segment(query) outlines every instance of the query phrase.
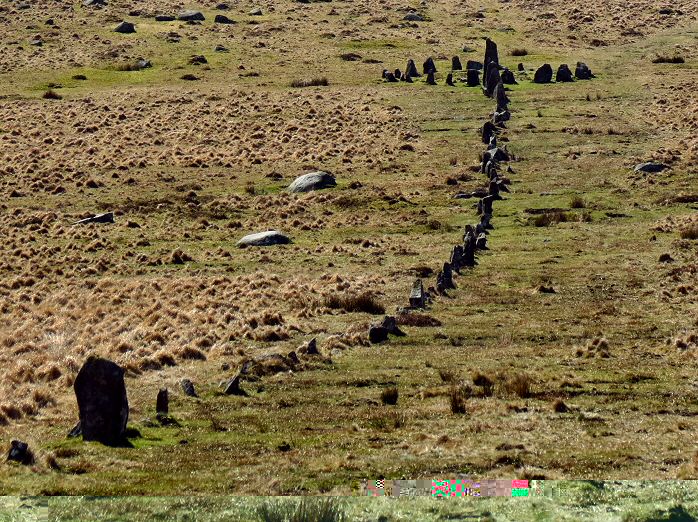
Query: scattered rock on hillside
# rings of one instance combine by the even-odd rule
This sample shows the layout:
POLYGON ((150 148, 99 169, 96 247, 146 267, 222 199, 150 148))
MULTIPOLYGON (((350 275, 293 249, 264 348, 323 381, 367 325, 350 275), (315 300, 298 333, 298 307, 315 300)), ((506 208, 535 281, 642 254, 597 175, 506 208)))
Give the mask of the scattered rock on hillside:
POLYGON ((389 335, 388 329, 381 325, 371 325, 369 328, 369 340, 371 344, 376 344, 381 343, 387 340, 389 335))
POLYGON ((190 10, 184 10, 179 13, 177 18, 181 21, 204 21, 205 19, 204 15, 200 11, 190 10))
POLYGON ((18 462, 24 465, 29 465, 34 463, 34 457, 27 443, 17 440, 12 440, 10 449, 7 458, 8 461, 18 462))
POLYGON ((107 445, 116 445, 124 441, 129 409, 124 380, 124 370, 115 363, 106 359, 90 356, 79 371, 74 383, 74 389, 78 404, 82 435, 84 441, 98 441, 107 445))
POLYGON ((114 29, 114 32, 125 34, 129 34, 134 33, 136 32, 134 24, 129 22, 123 21, 114 29))
POLYGON ((112 211, 107 213, 99 214, 94 216, 83 219, 73 223, 74 225, 92 223, 114 223, 114 215, 112 211))
POLYGON ((180 385, 182 389, 185 394, 186 395, 190 397, 198 397, 197 393, 196 393, 194 385, 191 380, 184 378, 180 383, 180 385))
POLYGON ((534 83, 545 84, 543 83, 548 83, 552 82, 553 70, 550 64, 544 64, 535 72, 534 79, 534 83))
POLYGON ((255 8, 248 13, 249 16, 262 16, 263 14, 262 9, 260 8, 255 8))
POLYGON ((421 22, 426 21, 424 17, 418 13, 414 12, 411 12, 404 16, 403 20, 407 21, 416 22, 421 22))
POLYGON ((176 17, 172 15, 167 15, 161 14, 155 16, 155 20, 159 22, 166 22, 175 21, 176 17))
POLYGON ((288 188, 288 191, 293 193, 313 191, 336 186, 336 181, 334 176, 326 172, 320 171, 316 171, 300 176, 294 180, 288 188))
POLYGON ((214 23, 223 24, 233 24, 237 23, 233 20, 224 15, 219 14, 217 15, 216 15, 214 19, 214 23))
POLYGON ((250 234, 244 237, 237 242, 238 247, 261 246, 269 246, 281 244, 287 244, 291 242, 290 238, 281 232, 272 230, 268 231, 250 234))
POLYGON ((664 170, 671 167, 665 164, 657 162, 646 162, 636 165, 634 168, 634 172, 654 173, 662 172, 664 170))

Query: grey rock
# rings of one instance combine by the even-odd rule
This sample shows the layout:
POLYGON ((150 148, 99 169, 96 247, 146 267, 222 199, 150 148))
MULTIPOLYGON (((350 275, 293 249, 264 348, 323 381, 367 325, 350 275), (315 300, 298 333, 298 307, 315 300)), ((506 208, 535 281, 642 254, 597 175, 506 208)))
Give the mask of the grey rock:
POLYGON ((124 378, 124 370, 115 363, 106 359, 95 357, 89 357, 77 374, 74 384, 74 390, 77 398, 82 435, 84 441, 98 441, 106 445, 119 445, 125 440, 125 432, 129 413, 129 409, 124 378))
POLYGON ((114 29, 114 33, 115 32, 123 34, 129 34, 134 33, 136 32, 134 24, 129 22, 123 21, 114 29))
POLYGON ((244 237, 237 242, 238 247, 261 246, 269 246, 283 244, 287 244, 291 242, 290 238, 282 233, 277 231, 272 230, 268 231, 250 234, 244 237))
POLYGON ((395 317, 391 316, 385 316, 381 324, 381 326, 387 330, 389 334, 401 337, 406 335, 398 326, 395 317))
POLYGON ((634 172, 655 173, 661 172, 664 170, 670 168, 668 165, 662 163, 654 162, 647 162, 636 165, 634 168, 634 172))
POLYGON ((155 16, 155 20, 159 22, 166 22, 175 21, 176 17, 172 15, 167 15, 161 14, 155 16))
POLYGON ((575 72, 575 77, 579 80, 589 80, 595 77, 589 68, 585 63, 581 62, 577 62, 575 72))
POLYGON ((214 23, 223 24, 235 24, 238 23, 224 15, 218 14, 217 14, 214 19, 214 23))
POLYGON ((337 185, 335 177, 327 172, 317 171, 300 176, 293 181, 287 190, 293 193, 307 192, 334 187, 337 185))
POLYGON ((7 461, 11 461, 18 462, 24 465, 29 465, 34 463, 34 457, 27 443, 17 440, 12 440, 9 452, 7 457, 7 461))
POLYGON ((406 21, 418 22, 422 22, 426 20, 425 19, 424 17, 418 13, 415 12, 411 12, 406 15, 402 18, 406 21))
POLYGON ((410 307, 415 308, 424 308, 426 303, 425 294, 423 284, 421 279, 418 279, 413 283, 409 299, 410 307))
POLYGON ((508 85, 512 85, 517 84, 517 82, 513 73, 513 72, 506 68, 501 72, 500 76, 503 83, 508 85))
POLYGON ((182 389, 185 394, 186 395, 190 397, 198 397, 193 384, 191 380, 184 378, 180 383, 180 385, 182 389))
POLYGON ((572 73, 567 64, 561 64, 558 69, 556 75, 556 82, 573 82, 574 80, 572 73))
POLYGON ((114 223, 114 214, 111 212, 105 213, 96 215, 91 217, 80 220, 74 223, 74 225, 92 223, 114 223))
POLYGON ((204 21, 205 19, 204 15, 200 11, 190 10, 184 10, 179 13, 177 18, 181 21, 204 21))
POLYGON ((414 78, 422 76, 418 73, 416 66, 416 65, 413 59, 409 59, 407 65, 405 73, 405 77, 406 76, 414 78))
POLYGON ((263 14, 262 9, 260 8, 255 8, 248 13, 249 16, 262 16, 263 14))

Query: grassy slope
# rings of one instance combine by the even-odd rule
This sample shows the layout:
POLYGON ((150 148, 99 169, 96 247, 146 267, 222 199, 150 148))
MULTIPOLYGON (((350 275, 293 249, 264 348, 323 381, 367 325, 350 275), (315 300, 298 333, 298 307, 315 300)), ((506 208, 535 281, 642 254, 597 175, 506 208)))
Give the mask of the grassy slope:
MULTIPOLYGON (((456 54, 465 40, 481 50, 480 35, 491 34, 499 44, 504 63, 513 66, 519 59, 506 56, 511 47, 528 47, 527 65, 585 60, 600 77, 587 84, 536 86, 525 81, 513 88, 509 149, 522 158, 513 165, 514 193, 497 207, 490 247, 476 270, 457 279, 459 290, 434 304, 430 313, 444 324, 439 328, 406 328, 410 336, 381 347, 357 347, 336 355, 333 368, 265 379, 262 392, 249 383, 250 399, 221 397, 215 386, 225 376, 218 358, 128 380, 133 423, 143 434, 132 449, 113 449, 63 439, 75 413, 69 390, 63 393, 59 408, 2 429, 10 436, 28 438, 44 452, 57 454, 61 471, 7 467, 0 477, 0 489, 9 492, 98 494, 245 493, 299 494, 323 492, 348 493, 365 477, 414 478, 463 472, 492 477, 543 475, 548 478, 665 478, 696 476, 691 460, 695 451, 696 417, 695 358, 682 358, 663 341, 694 325, 695 301, 678 295, 661 298, 667 269, 656 261, 664 251, 689 262, 696 249, 681 251, 676 234, 657 234, 650 229, 659 218, 690 214, 690 205, 657 206, 676 187, 695 188, 685 165, 658 176, 658 184, 631 183, 628 167, 654 152, 670 135, 643 122, 643 108, 651 102, 651 90, 637 88, 659 71, 675 71, 674 66, 648 65, 644 56, 672 40, 682 41, 684 30, 648 38, 639 44, 599 49, 538 49, 532 37, 520 36, 524 24, 514 10, 492 14, 486 29, 464 29, 443 10, 433 9, 431 27, 438 27, 438 47, 417 39, 339 43, 320 38, 316 29, 298 35, 297 47, 281 68, 272 52, 247 49, 238 38, 227 61, 214 56, 200 89, 244 88, 257 92, 286 92, 291 79, 305 75, 299 49, 312 44, 314 61, 333 84, 323 96, 363 95, 387 106, 399 105, 408 122, 421 136, 417 152, 395 156, 393 169, 380 173, 356 168, 350 179, 403 194, 417 206, 370 201, 370 206, 335 210, 339 216, 362 212, 371 214, 366 225, 294 233, 301 247, 325 246, 307 267, 334 263, 334 273, 359 274, 367 270, 384 278, 382 301, 391 306, 405 303, 412 275, 408 268, 422 264, 436 268, 459 238, 458 229, 475 218, 471 205, 450 199, 454 189, 443 182, 475 164, 481 147, 475 132, 493 105, 475 89, 377 84, 381 65, 347 64, 336 57, 351 50, 380 59, 393 68, 441 49, 456 54), (467 379, 472 371, 525 371, 533 380, 533 396, 526 400, 497 393, 495 397, 469 400, 469 415, 452 416, 439 368, 448 368, 467 379), (188 375, 201 389, 200 401, 176 396, 171 407, 182 428, 153 428, 146 424, 157 387, 188 375), (526 208, 567 208, 576 195, 582 196, 593 221, 566 223, 540 228, 529 225, 526 208), (347 237, 383 238, 392 246, 407 246, 415 255, 338 257, 329 250, 347 237), (611 359, 577 359, 574 350, 599 332, 609 340, 611 359), (380 405, 381 388, 394 384, 401 390, 398 407, 380 405), (432 219, 454 227, 431 232, 414 217, 422 207, 432 219), (238 58, 260 72, 260 79, 235 77, 238 58), (572 407, 572 413, 554 414, 551 404, 559 397, 572 407), (541 283, 554 285, 554 296, 534 292, 541 283), (524 449, 496 450, 500 444, 513 441, 524 449), (512 24, 517 32, 495 32, 492 27, 512 24), (275 448, 286 441, 294 448, 285 454, 275 448), (628 216, 611 219, 607 211, 628 216), (561 132, 576 127, 584 132, 561 132)), ((216 40, 209 35, 170 56, 168 45, 143 44, 143 54, 153 58, 157 69, 138 73, 84 70, 93 81, 87 87, 67 81, 77 70, 6 75, 1 83, 22 96, 37 96, 50 80, 64 82, 66 98, 122 91, 145 97, 149 89, 178 83, 184 57, 210 48, 216 40)), ((261 190, 279 190, 256 169, 245 165, 235 180, 212 176, 201 179, 203 194, 241 194, 250 180, 261 190)), ((139 195, 117 185, 103 189, 98 200, 117 203, 127 197, 175 196, 172 187, 155 182, 139 195)), ((281 278, 292 277, 308 254, 295 250, 287 254, 270 253, 281 278)), ((364 315, 336 315, 313 320, 331 334, 370 318, 364 315)), ((222 230, 188 242, 188 248, 233 247, 229 231, 222 230)), ((256 254, 244 253, 233 259, 233 269, 244 274, 259 267, 256 254)), ((73 214, 95 207, 90 195, 67 203, 73 214)), ((227 264, 210 262, 192 268, 218 274, 227 264)), ((155 246, 168 248, 177 243, 163 231, 155 246)), ((195 169, 171 172, 180 181, 199 175, 195 169)), ((307 8, 318 21, 329 8, 322 5, 307 8)), ((29 205, 50 206, 54 200, 37 196, 29 205)), ((695 78, 695 58, 680 69, 695 78)), ((168 214, 155 212, 143 218, 165 222, 168 214)), ((264 212, 246 211, 247 219, 264 219, 264 212)), ((303 340, 299 337, 283 345, 290 350, 303 340)), ((124 230, 124 243, 137 233, 124 230)), ((158 271, 149 269, 141 278, 153 277, 158 271)), ((479 178, 459 188, 479 186, 479 178)))

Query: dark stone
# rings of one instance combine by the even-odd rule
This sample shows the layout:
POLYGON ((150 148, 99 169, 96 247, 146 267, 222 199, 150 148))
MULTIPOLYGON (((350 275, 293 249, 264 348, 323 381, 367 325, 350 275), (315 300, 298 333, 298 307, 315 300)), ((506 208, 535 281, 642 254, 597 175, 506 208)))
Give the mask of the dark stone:
POLYGON ((574 80, 572 73, 567 64, 561 64, 558 69, 556 75, 556 82, 573 82, 574 80))
POLYGON ((298 356, 295 351, 292 351, 287 354, 288 359, 294 363, 295 364, 300 364, 300 360, 298 356))
POLYGON ((501 83, 501 79, 498 67, 493 61, 487 67, 486 71, 486 75, 483 82, 484 84, 485 95, 491 98, 494 94, 494 89, 496 88, 497 84, 501 83))
POLYGON ((124 379, 124 370, 112 361, 95 357, 89 357, 77 374, 74 384, 74 390, 77 398, 83 441, 98 441, 106 445, 118 445, 124 442, 129 410, 124 379))
POLYGON ((101 8, 107 5, 107 4, 106 0, 83 0, 82 5, 85 7, 90 7, 101 8))
POLYGON ((589 80, 595 77, 589 68, 585 63, 581 62, 577 62, 575 72, 575 77, 579 80, 589 80))
POLYGON ((425 304, 425 295, 422 280, 418 279, 413 283, 409 299, 410 307, 415 308, 424 308, 425 304))
POLYGON ((552 82, 553 70, 550 64, 544 64, 535 72, 534 79, 534 83, 543 84, 552 82))
POLYGON ((371 344, 376 344, 381 343, 387 340, 389 335, 388 329, 381 325, 371 325, 369 329, 369 340, 371 344))
POLYGON ((495 87, 493 91, 493 96, 496 101, 497 107, 497 112, 502 112, 507 110, 510 100, 506 94, 503 82, 501 80, 495 87))
POLYGON ((525 68, 523 63, 519 63, 517 67, 518 71, 521 72, 525 72, 525 68))
POLYGON ((450 262, 445 262, 443 266, 442 275, 443 273, 443 286, 447 289, 455 289, 456 287, 453 281, 453 271, 450 262))
POLYGON ((421 22, 426 21, 424 17, 418 13, 414 12, 411 12, 406 15, 402 18, 406 21, 417 22, 421 22))
POLYGON ((489 38, 486 38, 486 47, 485 56, 483 64, 486 71, 489 63, 494 63, 499 67, 498 51, 496 43, 489 38))
POLYGON ((501 126, 499 127, 504 127, 504 122, 509 121, 511 117, 510 111, 506 110, 501 111, 497 111, 493 113, 492 118, 492 122, 496 125, 501 126))
POLYGON ((114 29, 114 32, 125 34, 129 34, 134 33, 136 32, 134 24, 129 22, 123 21, 114 29))
POLYGON ((389 71, 385 70, 383 73, 383 78, 389 83, 395 83, 399 81, 400 80, 396 79, 393 73, 389 71))
POLYGON ((452 59, 452 68, 451 66, 452 71, 458 71, 463 70, 462 64, 459 57, 455 55, 452 59))
POLYGON ((489 144, 492 137, 497 135, 497 129, 493 123, 488 121, 482 126, 481 131, 482 143, 489 144))
POLYGON ((424 62, 423 67, 423 74, 436 73, 437 71, 433 58, 430 57, 424 62))
POLYGON ((480 233, 477 238, 476 241, 476 248, 480 250, 490 250, 487 246, 487 237, 485 233, 480 233))
POLYGON ((190 58, 189 62, 190 64, 195 65, 206 64, 208 63, 206 58, 202 55, 194 55, 190 58))
POLYGON ((469 70, 475 70, 480 71, 484 69, 484 67, 482 63, 477 61, 472 60, 468 60, 466 63, 466 69, 469 70))
POLYGON ((402 74, 400 70, 401 69, 395 69, 394 73, 393 73, 396 79, 398 80, 402 80, 402 74))
POLYGON ((450 259, 450 263, 452 268, 455 272, 459 273, 461 268, 463 265, 463 248, 460 244, 453 247, 450 259))
POLYGON ((184 10, 178 14, 178 20, 183 21, 204 21, 205 19, 204 15, 201 12, 193 10, 184 10))
POLYGON ((499 185, 496 180, 492 180, 489 184, 488 189, 488 195, 493 196, 495 200, 499 200, 504 199, 500 196, 499 185))
POLYGON ((401 331, 397 324, 395 317, 391 316, 385 316, 381 324, 381 326, 387 330, 390 335, 394 335, 399 337, 406 336, 405 332, 401 331))
POLYGON ((227 395, 246 396, 249 394, 240 388, 240 384, 241 374, 239 373, 227 382, 224 393, 227 395))
POLYGON ((218 44, 214 49, 215 52, 228 52, 229 50, 224 46, 220 44, 218 44))
POLYGON ((405 75, 403 75, 402 80, 406 82, 407 83, 414 83, 411 76, 405 75))
POLYGON ((483 214, 493 214, 493 203, 495 200, 495 198, 491 196, 486 196, 480 200, 480 202, 478 205, 478 215, 483 214))
POLYGON ((73 438, 78 437, 82 435, 81 424, 79 420, 75 425, 69 432, 67 436, 69 438, 73 438))
POLYGON ((214 23, 223 24, 234 24, 237 23, 233 20, 224 15, 218 14, 217 14, 214 19, 214 23))
POLYGON ((226 3, 220 3, 215 6, 215 8, 218 10, 227 10, 229 9, 229 5, 226 3))
POLYGON ((29 448, 27 443, 16 440, 12 440, 9 452, 7 457, 7 461, 11 461, 18 462, 24 465, 30 465, 34 463, 34 458, 33 454, 29 448))
POLYGON ((405 73, 405 76, 413 77, 413 78, 422 76, 418 73, 414 60, 410 59, 409 58, 407 65, 405 73))
POLYGON ((317 341, 314 337, 307 345, 305 351, 306 354, 313 355, 320 355, 320 353, 317 346, 317 341))
POLYGON ((475 69, 467 69, 467 85, 470 87, 475 87, 480 85, 480 74, 479 70, 475 69))
POLYGON ((446 81, 446 85, 451 86, 455 86, 454 82, 453 81, 453 76, 450 72, 447 76, 446 81))
POLYGON ((476 237, 472 225, 466 225, 464 233, 463 242, 463 266, 468 267, 474 267, 476 263, 475 258, 475 247, 476 237))
POLYGON ((182 389, 185 394, 186 395, 190 397, 198 397, 193 384, 191 380, 185 378, 185 379, 182 380, 180 384, 182 389))
POLYGON ((500 74, 502 82, 505 84, 510 85, 517 84, 515 77, 513 72, 506 68, 500 74))
POLYGON ((157 394, 156 403, 156 413, 168 415, 169 411, 169 396, 167 388, 161 388, 157 394))
POLYGON ((434 72, 431 72, 427 73, 427 78, 426 83, 429 85, 437 85, 434 76, 434 72))

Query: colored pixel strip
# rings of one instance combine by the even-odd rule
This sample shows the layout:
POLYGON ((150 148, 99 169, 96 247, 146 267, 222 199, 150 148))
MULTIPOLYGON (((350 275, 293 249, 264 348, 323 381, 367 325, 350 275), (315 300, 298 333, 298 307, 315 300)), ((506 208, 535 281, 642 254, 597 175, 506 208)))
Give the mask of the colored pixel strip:
POLYGON ((427 480, 388 480, 382 479, 371 481, 365 481, 363 485, 363 493, 367 496, 421 496, 444 497, 514 497, 549 496, 550 490, 544 486, 543 481, 513 480, 486 480, 478 481, 467 479, 427 480))

